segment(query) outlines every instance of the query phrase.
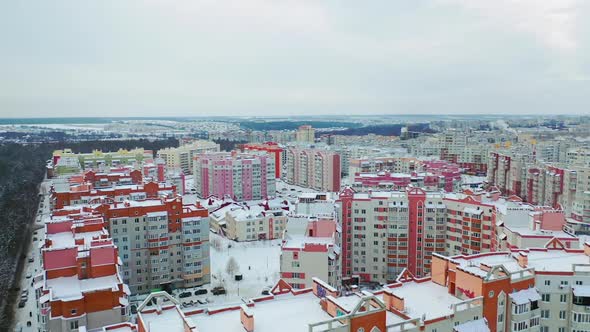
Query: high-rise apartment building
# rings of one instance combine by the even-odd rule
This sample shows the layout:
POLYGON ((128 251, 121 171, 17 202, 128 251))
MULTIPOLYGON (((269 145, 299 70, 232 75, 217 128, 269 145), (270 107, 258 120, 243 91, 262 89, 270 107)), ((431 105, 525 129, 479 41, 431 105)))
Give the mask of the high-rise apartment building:
POLYGON ((336 192, 340 190, 341 173, 340 164, 340 156, 335 152, 326 150, 289 147, 286 151, 287 158, 286 169, 286 181, 291 184, 316 189, 322 191, 329 191, 336 192))
POLYGON ((314 143, 315 141, 315 132, 314 128, 310 125, 303 125, 298 128, 298 129, 296 133, 296 140, 297 142, 308 143, 314 143))
POLYGON ((219 144, 205 140, 195 140, 191 142, 183 145, 181 145, 177 148, 166 148, 157 151, 157 157, 164 160, 168 169, 180 168, 185 174, 192 174, 193 170, 193 160, 197 155, 210 152, 219 152, 220 148, 219 144))
POLYGON ((251 143, 242 145, 245 152, 252 151, 264 151, 275 158, 275 177, 280 179, 282 170, 283 163, 282 162, 282 157, 283 148, 276 143, 272 142, 265 142, 267 143, 257 144, 251 143))
POLYGON ((194 187, 200 197, 205 198, 212 195, 222 198, 226 196, 236 200, 255 200, 264 199, 275 196, 276 192, 276 187, 275 158, 265 153, 239 153, 235 151, 229 153, 224 152, 216 153, 208 153, 195 156, 193 173, 194 175, 194 187))

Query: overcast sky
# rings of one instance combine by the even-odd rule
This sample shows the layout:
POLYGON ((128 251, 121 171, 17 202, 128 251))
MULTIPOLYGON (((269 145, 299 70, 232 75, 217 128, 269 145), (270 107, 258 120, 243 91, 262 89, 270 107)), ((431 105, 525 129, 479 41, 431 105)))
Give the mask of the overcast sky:
POLYGON ((385 0, 381 1, 275 0, 108 1, 62 0, 40 1, 2 1, 0 8, 0 117, 224 115, 256 115, 470 113, 555 114, 590 113, 590 0, 385 0))

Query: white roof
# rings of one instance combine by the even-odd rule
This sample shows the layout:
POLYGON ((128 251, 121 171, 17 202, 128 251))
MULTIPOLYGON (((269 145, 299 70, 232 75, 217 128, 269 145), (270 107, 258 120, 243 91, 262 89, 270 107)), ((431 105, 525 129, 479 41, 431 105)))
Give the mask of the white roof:
POLYGON ((46 280, 46 288, 51 290, 51 299, 54 300, 60 299, 65 300, 72 300, 82 298, 82 293, 100 290, 111 289, 116 290, 122 282, 117 275, 111 275, 103 277, 86 279, 79 280, 77 276, 69 277, 63 277, 46 280))
MULTIPOLYGON (((254 307, 248 308, 254 317, 256 332, 276 332, 279 325, 281 332, 299 332, 308 330, 308 324, 327 320, 333 318, 320 308, 320 299, 316 297, 312 292, 298 295, 287 294, 275 296, 275 299, 269 301, 257 302, 254 307)), ((240 318, 240 310, 235 310, 231 311, 226 311, 210 315, 204 314, 192 315, 188 317, 195 323, 199 332, 215 332, 219 331, 230 332, 243 332, 244 328, 241 323, 240 318)), ((336 322, 334 326, 340 324, 336 322)))
POLYGON ((397 296, 404 298, 405 313, 412 318, 421 318, 424 314, 427 320, 445 316, 453 313, 451 306, 464 301, 448 293, 448 289, 431 281, 421 283, 411 282, 404 283, 402 287, 388 288, 391 292, 397 296))
POLYGON ((490 330, 485 320, 486 319, 477 319, 479 320, 469 321, 464 323, 456 326, 454 327, 454 331, 459 332, 490 332, 490 330))
POLYGON ((518 305, 523 304, 534 301, 537 301, 541 299, 541 297, 538 292, 535 288, 529 288, 527 289, 512 293, 509 295, 513 302, 518 305))
POLYGON ((141 313, 141 317, 148 331, 156 331, 179 332, 185 332, 185 319, 191 326, 195 326, 190 319, 182 317, 183 315, 176 306, 162 308, 160 313, 155 312, 147 313, 141 313))

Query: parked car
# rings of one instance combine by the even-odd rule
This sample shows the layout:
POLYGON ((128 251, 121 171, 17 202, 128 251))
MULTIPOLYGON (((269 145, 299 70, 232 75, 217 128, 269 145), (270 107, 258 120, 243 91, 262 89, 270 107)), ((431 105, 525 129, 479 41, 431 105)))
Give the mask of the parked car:
POLYGON ((131 305, 130 308, 131 314, 137 314, 137 306, 135 305, 131 305))
POLYGON ((226 291, 224 287, 219 286, 212 289, 211 292, 214 295, 221 295, 226 294, 226 291))
POLYGON ((29 257, 28 260, 29 263, 33 263, 34 262, 34 258, 33 257, 29 257))
POLYGON ((18 305, 19 308, 24 308, 26 305, 26 300, 20 300, 19 304, 18 305))
POLYGON ((207 289, 199 289, 195 291, 194 294, 195 296, 207 294, 208 293, 207 289))
POLYGON ((192 295, 191 292, 183 292, 178 295, 179 298, 183 298, 190 297, 192 295))
POLYGON ((32 278, 32 274, 31 273, 27 273, 26 276, 27 280, 28 279, 32 278))

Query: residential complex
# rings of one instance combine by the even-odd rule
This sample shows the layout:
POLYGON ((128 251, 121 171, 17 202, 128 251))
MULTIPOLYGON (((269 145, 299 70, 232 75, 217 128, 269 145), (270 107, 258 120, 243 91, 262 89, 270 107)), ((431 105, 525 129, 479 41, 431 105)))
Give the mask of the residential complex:
POLYGON ((134 163, 140 163, 145 160, 149 159, 153 159, 153 151, 141 148, 137 148, 132 150, 121 149, 115 152, 103 152, 99 150, 95 150, 90 153, 74 153, 71 149, 57 150, 53 153, 53 156, 48 166, 51 175, 58 176, 68 174, 74 174, 86 169, 96 169, 102 165, 111 166, 115 167, 121 165, 130 165, 134 163))
POLYGON ((193 160, 197 155, 210 152, 219 152, 220 150, 219 144, 210 141, 202 140, 194 140, 175 148, 169 148, 158 150, 156 156, 164 160, 168 169, 181 169, 184 174, 192 174, 193 170, 193 160))
POLYGON ((287 147, 286 152, 287 159, 286 164, 286 181, 291 184, 316 189, 322 191, 328 191, 339 192, 341 177, 340 170, 340 155, 333 151, 307 148, 287 147))
POLYGON ((224 152, 200 154, 195 156, 193 173, 195 190, 202 199, 213 195, 220 198, 227 196, 235 200, 256 200, 274 197, 276 193, 275 158, 265 153, 241 153, 234 151, 230 153, 224 152))

